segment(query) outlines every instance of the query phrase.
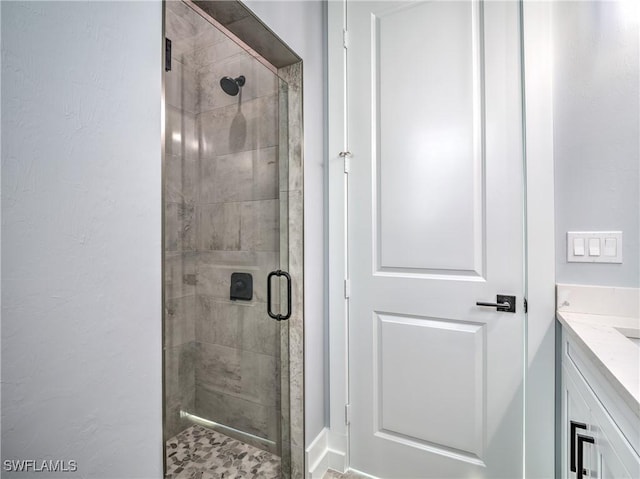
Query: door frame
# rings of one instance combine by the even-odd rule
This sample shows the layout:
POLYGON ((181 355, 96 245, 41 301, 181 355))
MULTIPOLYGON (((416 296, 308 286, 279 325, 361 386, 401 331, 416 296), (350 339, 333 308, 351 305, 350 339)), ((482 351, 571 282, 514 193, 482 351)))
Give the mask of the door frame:
MULTIPOLYGON (((524 446, 523 477, 553 477, 555 470, 555 289, 555 258, 553 134, 551 3, 532 0, 516 0, 520 5, 520 13, 523 91, 523 117, 525 197, 524 203, 525 223, 525 294, 530 308, 525 318, 526 334, 525 338, 524 446)), ((327 467, 343 472, 349 468, 349 432, 347 406, 349 402, 349 322, 348 295, 349 259, 347 254, 348 220, 347 214, 348 166, 348 151, 346 65, 349 38, 346 28, 346 0, 328 1, 327 51, 328 57, 328 154, 326 167, 328 179, 325 193, 328 200, 328 243, 327 247, 328 307, 329 426, 314 443, 322 441, 324 448, 316 455, 327 458, 308 465, 309 478, 321 477, 327 467)))

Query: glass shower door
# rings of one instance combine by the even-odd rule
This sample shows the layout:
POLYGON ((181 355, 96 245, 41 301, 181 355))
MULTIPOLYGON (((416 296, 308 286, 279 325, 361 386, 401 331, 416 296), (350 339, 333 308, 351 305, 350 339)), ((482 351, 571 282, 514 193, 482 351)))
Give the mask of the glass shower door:
POLYGON ((170 68, 165 74, 164 237, 164 357, 166 470, 168 477, 180 477, 184 470, 257 470, 273 477, 290 476, 288 323, 285 318, 289 302, 286 274, 288 267, 288 185, 287 84, 267 65, 255 57, 191 7, 183 2, 166 2, 166 34, 171 46, 170 68))

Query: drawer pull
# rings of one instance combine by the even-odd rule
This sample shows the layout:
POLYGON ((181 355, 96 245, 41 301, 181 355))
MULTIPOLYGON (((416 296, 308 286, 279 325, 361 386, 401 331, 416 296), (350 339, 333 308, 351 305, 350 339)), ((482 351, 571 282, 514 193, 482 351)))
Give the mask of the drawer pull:
POLYGON ((570 421, 570 468, 571 472, 576 472, 576 446, 575 442, 576 434, 576 429, 582 429, 586 430, 587 428, 586 424, 574 421, 570 421))
POLYGON ((593 437, 579 434, 577 434, 577 466, 576 479, 583 479, 584 469, 583 465, 584 461, 584 443, 586 442, 591 444, 595 444, 595 441, 593 437))

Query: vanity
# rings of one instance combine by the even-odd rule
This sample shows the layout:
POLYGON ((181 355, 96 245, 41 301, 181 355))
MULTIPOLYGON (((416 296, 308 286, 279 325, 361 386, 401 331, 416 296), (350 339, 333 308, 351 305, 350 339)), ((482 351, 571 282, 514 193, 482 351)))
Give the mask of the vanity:
POLYGON ((640 478, 640 297, 638 289, 558 284, 557 289, 557 318, 561 326, 560 342, 561 398, 560 431, 561 463, 561 479, 600 478, 640 478))

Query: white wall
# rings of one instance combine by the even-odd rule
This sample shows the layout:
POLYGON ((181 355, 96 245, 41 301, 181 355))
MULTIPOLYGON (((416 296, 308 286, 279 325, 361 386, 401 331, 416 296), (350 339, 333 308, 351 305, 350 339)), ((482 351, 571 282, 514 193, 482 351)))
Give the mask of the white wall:
POLYGON ((325 123, 326 108, 325 103, 326 43, 326 5, 319 1, 289 1, 245 0, 247 6, 303 59, 304 161, 304 177, 305 319, 305 436, 307 445, 319 434, 325 425, 326 384, 325 371, 324 265, 324 193, 325 123))
POLYGON ((640 88, 639 68, 638 1, 608 1, 554 2, 554 132, 557 282, 638 287, 640 283, 640 217, 638 210, 640 199, 639 102, 640 88), (623 265, 566 263, 566 231, 623 230, 623 265))
MULTIPOLYGON (((2 2, 2 251, 2 459, 44 459, 77 460, 81 477, 161 478, 162 474, 161 307, 161 6, 160 2, 2 2)), ((20 473, 14 477, 44 477, 40 474, 20 473)))

